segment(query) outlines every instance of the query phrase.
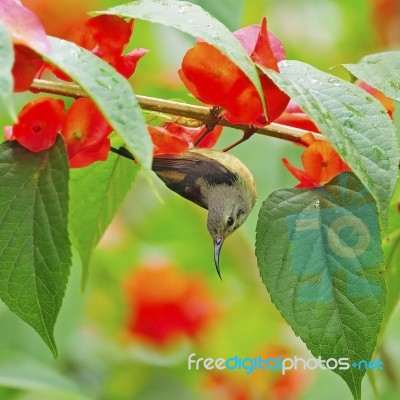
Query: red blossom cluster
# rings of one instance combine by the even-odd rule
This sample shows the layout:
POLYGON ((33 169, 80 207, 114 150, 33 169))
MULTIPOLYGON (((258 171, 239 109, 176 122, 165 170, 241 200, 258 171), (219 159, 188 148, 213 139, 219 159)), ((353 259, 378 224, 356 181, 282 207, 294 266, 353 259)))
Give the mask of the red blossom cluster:
MULTIPOLYGON (((221 108, 223 117, 231 123, 249 124, 260 127, 275 121, 279 123, 313 132, 318 132, 317 126, 289 97, 278 88, 267 75, 258 68, 267 114, 264 113, 262 101, 256 88, 246 74, 225 55, 209 43, 199 40, 185 55, 178 75, 191 93, 206 104, 221 108)), ((82 98, 74 101, 65 113, 63 101, 46 97, 29 102, 21 111, 15 124, 5 128, 5 139, 17 141, 31 151, 42 151, 54 145, 57 135, 61 134, 65 142, 71 167, 82 167, 107 158, 110 147, 109 134, 113 130, 91 100, 82 98)), ((3 13, 2 18, 14 42, 15 60, 13 71, 15 91, 27 90, 34 78, 39 76, 46 69, 52 70, 58 78, 69 81, 69 77, 52 65, 43 62, 33 49, 39 49, 43 53, 50 52, 50 45, 40 21, 34 13, 14 0, 2 0, 3 13)), ((108 63, 127 79, 134 73, 137 63, 148 50, 140 48, 125 54, 123 52, 132 35, 134 22, 110 15, 102 15, 79 22, 66 37, 101 58, 108 63)), ((284 158, 283 163, 300 182, 296 187, 307 188, 318 186, 330 180, 338 174, 349 169, 329 143, 325 141, 316 141, 310 133, 302 137, 302 143, 306 148, 302 156, 303 170, 294 167, 284 158)), ((169 121, 159 126, 149 126, 148 130, 153 142, 155 155, 165 153, 179 153, 189 149, 195 144, 199 147, 213 147, 221 135, 222 127, 217 125, 211 130, 205 126, 193 128, 169 121)), ((235 36, 246 51, 255 65, 279 72, 278 62, 285 59, 285 51, 280 41, 267 28, 267 20, 263 18, 262 23, 245 27, 235 32, 235 36)), ((379 99, 392 116, 393 103, 381 93, 361 82, 361 87, 379 99)))
MULTIPOLYGON (((128 79, 132 76, 136 68, 138 61, 149 51, 146 49, 138 48, 124 55, 122 54, 133 33, 134 20, 127 21, 116 16, 108 15, 101 15, 89 19, 78 25, 69 36, 69 40, 88 50, 111 65, 119 73, 128 79)), ((61 71, 51 65, 46 65, 46 67, 53 71, 58 78, 67 81, 72 81, 69 77, 61 71)))
POLYGON ((51 148, 55 143, 58 134, 62 135, 66 146, 70 167, 83 167, 97 161, 106 159, 110 148, 110 143, 108 136, 112 129, 92 101, 87 98, 81 98, 74 101, 66 113, 64 109, 64 101, 48 97, 43 97, 32 101, 25 105, 19 114, 17 122, 13 126, 5 127, 5 140, 15 140, 30 151, 37 152, 51 148))
MULTIPOLYGON (((91 99, 81 98, 74 101, 65 113, 63 101, 49 97, 43 97, 27 103, 19 113, 17 122, 12 126, 5 127, 4 135, 6 140, 15 140, 30 151, 37 152, 51 148, 55 143, 58 134, 62 135, 66 146, 70 167, 84 167, 94 162, 107 159, 110 148, 110 141, 108 137, 113 130, 91 99)), ((23 91, 29 88, 34 78, 40 76, 47 67, 60 79, 71 80, 64 73, 51 65, 44 63, 33 49, 39 49, 45 53, 51 50, 45 31, 34 13, 13 0, 4 0, 4 13, 2 17, 13 39, 15 54, 13 73, 15 91, 23 91)), ((140 58, 147 53, 147 49, 136 49, 125 55, 122 54, 132 35, 133 21, 128 22, 121 18, 113 16, 101 15, 82 22, 72 31, 71 40, 107 62, 127 79, 132 75, 140 58)))
POLYGON ((160 265, 145 265, 137 267, 127 281, 125 290, 128 308, 127 328, 129 333, 135 338, 158 347, 165 347, 184 337, 196 339, 201 335, 215 317, 217 313, 217 307, 203 280, 198 277, 185 274, 179 270, 176 266, 168 264, 160 265))
MULTIPOLYGON (((329 181, 339 174, 350 169, 347 165, 340 157, 329 142, 325 141, 317 141, 311 133, 306 133, 302 138, 301 142, 306 148, 301 158, 304 170, 299 169, 290 164, 286 158, 281 159, 283 163, 290 172, 300 182, 295 186, 298 188, 310 188, 317 187, 324 183, 329 181)), ((304 113, 301 109, 292 99, 283 113, 277 118, 276 122, 281 124, 306 130, 319 134, 318 128, 308 115, 304 113)), ((390 117, 393 118, 394 106, 393 100, 390 99, 378 90, 373 88, 364 82, 360 82, 358 86, 380 101, 387 111, 390 117)))
POLYGON ((304 170, 301 170, 291 165, 285 157, 282 160, 284 164, 296 179, 297 179, 301 182, 295 187, 300 188, 310 188, 320 186, 322 182, 327 182, 329 181, 342 172, 350 170, 346 163, 345 164, 328 141, 318 141, 311 133, 307 133, 302 138, 302 144, 307 147, 301 157, 304 170))
POLYGON ((154 155, 169 153, 180 153, 187 150, 199 139, 201 139, 197 146, 199 148, 210 148, 214 146, 222 133, 222 126, 218 125, 212 130, 208 132, 202 140, 203 133, 207 130, 206 126, 196 127, 187 127, 173 122, 169 122, 159 126, 149 126, 148 128, 154 147, 154 155))
MULTIPOLYGON (((242 70, 237 67, 230 59, 213 46, 205 42, 198 41, 194 47, 188 51, 184 57, 179 75, 186 86, 193 95, 205 103, 224 108, 224 117, 232 123, 244 123, 263 126, 277 118, 284 110, 289 100, 288 96, 281 91, 264 73, 259 73, 268 115, 264 114, 261 100, 256 88, 242 70)), ((250 25, 233 33, 245 49, 254 63, 279 72, 277 63, 285 58, 285 54, 282 44, 272 33, 267 31, 267 25, 265 17, 260 25, 250 25)))

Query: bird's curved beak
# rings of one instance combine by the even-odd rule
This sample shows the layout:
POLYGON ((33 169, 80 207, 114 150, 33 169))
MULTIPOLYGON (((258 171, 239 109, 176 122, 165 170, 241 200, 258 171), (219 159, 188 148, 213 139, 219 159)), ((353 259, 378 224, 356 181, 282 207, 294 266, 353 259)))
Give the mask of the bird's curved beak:
POLYGON ((221 238, 216 238, 214 241, 214 259, 217 272, 221 280, 222 280, 221 273, 220 274, 219 259, 220 252, 224 240, 221 238))

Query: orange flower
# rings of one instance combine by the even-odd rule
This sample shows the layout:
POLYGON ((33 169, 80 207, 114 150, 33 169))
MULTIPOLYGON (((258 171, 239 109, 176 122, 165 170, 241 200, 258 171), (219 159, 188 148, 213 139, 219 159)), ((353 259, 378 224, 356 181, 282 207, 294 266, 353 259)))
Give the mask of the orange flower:
POLYGON ((18 121, 12 126, 6 126, 4 130, 4 140, 15 140, 30 151, 37 152, 51 148, 54 144, 59 133, 63 136, 69 160, 70 167, 83 167, 91 164, 96 161, 106 160, 110 147, 110 141, 108 137, 112 129, 91 99, 85 98, 80 98, 74 101, 66 113, 64 111, 64 101, 48 97, 43 97, 32 101, 26 104, 18 115, 18 121))
POLYGON ((97 108, 93 101, 87 98, 79 98, 73 102, 66 114, 62 129, 62 133, 66 146, 70 166, 74 168, 87 166, 96 161, 103 161, 107 158, 110 147, 110 141, 108 137, 112 130, 108 123, 97 108))
POLYGON ((346 163, 344 163, 328 141, 317 141, 311 133, 308 133, 302 136, 302 142, 307 146, 307 148, 302 155, 302 162, 304 170, 297 169, 289 163, 287 159, 282 159, 284 164, 296 179, 297 179, 301 182, 294 187, 301 188, 310 188, 320 186, 321 183, 329 181, 342 172, 350 170, 346 163))
MULTIPOLYGON (((285 108, 289 100, 288 96, 279 90, 273 82, 264 74, 259 74, 268 114, 268 121, 264 114, 261 100, 255 87, 247 76, 232 61, 213 46, 205 42, 200 41, 186 53, 182 62, 182 67, 179 71, 179 76, 190 92, 204 103, 225 108, 224 115, 226 119, 233 123, 247 123, 262 126, 276 119, 285 108)), ((255 64, 278 71, 277 62, 282 60, 285 56, 282 45, 278 39, 267 30, 265 17, 260 25, 254 25, 246 27, 234 33, 255 64)))
POLYGON ((15 140, 32 152, 39 152, 50 148, 55 144, 57 136, 60 133, 64 116, 64 102, 53 98, 43 97, 34 100, 25 105, 20 112, 18 116, 18 121, 11 127, 5 127, 4 131, 5 135, 5 140, 15 140))
MULTIPOLYGON (((197 127, 188 127, 175 123, 166 123, 161 126, 147 126, 152 140, 154 148, 153 153, 154 155, 161 154, 171 154, 180 153, 189 149, 192 144, 201 136, 206 128, 205 126, 197 127)), ((212 131, 207 133, 206 137, 199 143, 197 147, 202 148, 209 148, 214 146, 218 139, 222 131, 222 126, 216 126, 212 131)))
POLYGON ((127 329, 132 335, 158 347, 164 347, 183 337, 189 337, 196 340, 214 317, 216 313, 216 305, 201 278, 184 274, 174 266, 167 264, 159 266, 140 266, 133 271, 126 284, 126 294, 129 310, 127 329))
MULTIPOLYGON (((122 53, 129 42, 133 31, 134 20, 126 21, 122 18, 110 15, 99 15, 77 25, 69 36, 69 40, 86 49, 105 61, 111 65, 118 72, 126 78, 129 79, 134 72, 138 62, 144 55, 148 53, 148 49, 138 48, 124 55, 122 53)), ((46 65, 60 80, 72 81, 69 77, 57 68, 51 65, 46 65)))

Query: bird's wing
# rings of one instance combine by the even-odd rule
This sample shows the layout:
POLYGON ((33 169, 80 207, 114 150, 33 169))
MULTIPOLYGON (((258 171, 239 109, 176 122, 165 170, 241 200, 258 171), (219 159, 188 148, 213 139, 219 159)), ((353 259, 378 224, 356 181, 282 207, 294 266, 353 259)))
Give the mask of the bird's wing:
POLYGON ((181 154, 170 154, 158 155, 154 157, 152 169, 165 184, 169 188, 178 194, 202 207, 207 208, 207 206, 202 195, 201 184, 214 185, 224 184, 228 185, 232 185, 237 181, 238 177, 236 174, 230 171, 222 164, 216 160, 204 156, 195 152, 189 151, 181 154))

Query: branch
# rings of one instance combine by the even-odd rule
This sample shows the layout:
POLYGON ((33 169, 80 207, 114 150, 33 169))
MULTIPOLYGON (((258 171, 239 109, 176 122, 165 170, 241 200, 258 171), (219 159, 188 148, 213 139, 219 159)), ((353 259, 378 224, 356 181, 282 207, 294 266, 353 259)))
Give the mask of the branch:
MULTIPOLYGON (((205 123, 209 121, 213 107, 200 106, 183 103, 144 96, 136 95, 140 106, 145 110, 174 115, 176 116, 198 120, 205 123)), ((30 90, 76 98, 88 96, 78 85, 67 83, 50 81, 35 79, 31 86, 30 90)), ((301 143, 301 137, 310 131, 304 130, 275 123, 272 123, 265 127, 256 129, 255 133, 297 143, 301 143)), ((239 129, 246 132, 255 128, 252 125, 244 124, 233 124, 222 118, 218 121, 218 125, 239 129)), ((318 133, 310 132, 317 140, 327 140, 324 136, 318 133)))

